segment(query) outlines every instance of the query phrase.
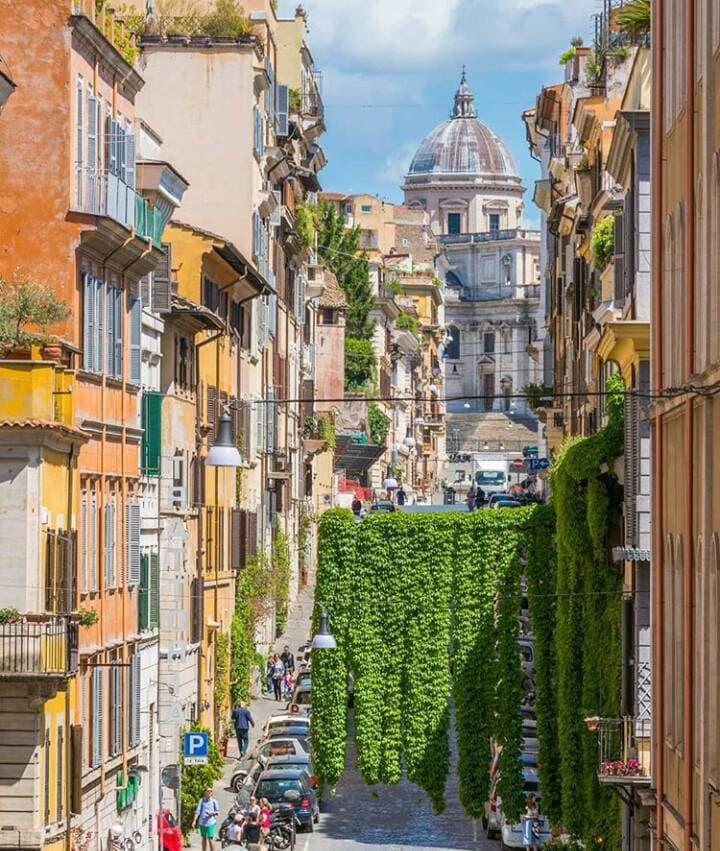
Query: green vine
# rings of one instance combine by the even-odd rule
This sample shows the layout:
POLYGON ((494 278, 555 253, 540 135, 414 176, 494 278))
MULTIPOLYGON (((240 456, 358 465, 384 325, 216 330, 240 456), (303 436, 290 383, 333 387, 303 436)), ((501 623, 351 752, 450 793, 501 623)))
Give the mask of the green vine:
POLYGON ((599 221, 595 226, 592 232, 591 241, 591 249, 595 266, 599 269, 604 269, 613 253, 614 249, 614 218, 613 214, 608 214, 599 221))
POLYGON ((384 444, 390 425, 390 417, 383 412, 376 402, 368 402, 367 424, 370 441, 375 444, 384 444))
POLYGON ((272 570, 273 596, 275 608, 276 628, 276 636, 282 635, 287 625, 289 594, 289 588, 291 572, 290 553, 289 543, 286 533, 278 527, 273 545, 272 556, 272 570))
MULTIPOLYGON (((207 732, 209 737, 208 760, 207 765, 185 765, 181 762, 182 769, 181 814, 181 827, 184 837, 189 836, 198 800, 202 797, 205 788, 212 787, 222 776, 224 765, 224 760, 209 730, 194 723, 189 729, 190 732, 207 732)), ((183 750, 181 741, 180 752, 183 750)))
POLYGON ((228 686, 230 671, 230 635, 224 632, 218 631, 215 642, 215 660, 213 700, 214 704, 215 735, 219 740, 221 731, 224 727, 229 713, 228 700, 228 686))

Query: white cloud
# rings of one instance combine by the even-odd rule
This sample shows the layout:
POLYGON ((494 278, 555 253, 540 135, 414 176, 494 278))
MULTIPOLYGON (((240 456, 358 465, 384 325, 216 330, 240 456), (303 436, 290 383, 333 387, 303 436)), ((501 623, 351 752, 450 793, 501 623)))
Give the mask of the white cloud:
POLYGON ((402 184, 404 178, 408 171, 412 159, 419 144, 419 141, 405 143, 388 155, 382 165, 373 173, 372 177, 377 180, 383 183, 398 187, 402 184))

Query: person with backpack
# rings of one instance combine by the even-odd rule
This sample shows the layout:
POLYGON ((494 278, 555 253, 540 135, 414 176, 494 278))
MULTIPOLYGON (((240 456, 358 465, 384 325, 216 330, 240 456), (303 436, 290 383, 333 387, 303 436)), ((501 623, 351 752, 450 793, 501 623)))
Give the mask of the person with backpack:
POLYGON ((274 697, 276 701, 280 701, 282 698, 282 684, 285 671, 285 666, 278 655, 274 653, 272 667, 272 681, 274 697))
POLYGON ((294 656, 288 645, 285 645, 282 654, 279 656, 284 665, 287 672, 293 673, 295 669, 295 663, 294 656))

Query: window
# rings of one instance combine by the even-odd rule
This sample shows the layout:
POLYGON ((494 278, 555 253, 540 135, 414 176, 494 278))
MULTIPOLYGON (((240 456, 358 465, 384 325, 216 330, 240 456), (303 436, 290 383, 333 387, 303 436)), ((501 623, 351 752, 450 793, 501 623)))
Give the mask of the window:
POLYGON ((64 731, 63 726, 59 725, 57 729, 56 760, 56 821, 60 822, 63 818, 64 789, 63 782, 64 760, 64 731))
POLYGON ((460 360, 460 329, 456 326, 450 326, 449 331, 449 336, 446 341, 445 348, 445 354, 448 359, 455 360, 460 360))
POLYGON ((500 230, 500 214, 496 213, 491 213, 488 215, 489 229, 491 232, 500 230))
POLYGON ((136 652, 131 658, 131 665, 129 671, 129 699, 128 703, 129 709, 129 743, 130 747, 136 747, 140 742, 140 724, 141 702, 141 658, 140 654, 136 652))
POLYGON ((148 476, 160 476, 161 453, 162 409, 163 394, 156 392, 145 391, 142 398, 141 425, 143 432, 141 447, 141 454, 142 474, 148 476))
POLYGON ((122 678, 123 668, 118 664, 120 660, 116 659, 115 664, 110 669, 111 698, 110 727, 110 756, 118 755, 122 749, 122 731, 123 709, 122 678))
POLYGON ((125 531, 125 551, 127 570, 127 581, 129 585, 136 585, 140 583, 141 577, 140 548, 141 524, 139 502, 130 502, 126 504, 125 531))
POLYGON ((116 507, 114 496, 109 496, 104 506, 103 512, 104 544, 104 586, 106 589, 116 587, 117 581, 117 554, 116 550, 117 544, 116 532, 117 528, 116 507))
POLYGON ((409 240, 406 238, 402 238, 402 239, 401 243, 404 248, 408 248, 409 246, 409 240))
POLYGON ((230 311, 230 323, 231 327, 239 337, 242 337, 244 326, 244 307, 240 302, 232 301, 230 311))
POLYGON ((495 353, 495 334, 492 332, 487 332, 483 334, 483 338, 484 352, 487 354, 491 354, 495 353))
POLYGON ((333 309, 323 308, 320 314, 320 324, 325 325, 332 325, 336 323, 335 314, 336 313, 333 309))
POLYGON ((83 78, 79 76, 76 82, 76 194, 76 205, 80 210, 83 205, 83 175, 84 153, 84 130, 83 125, 84 103, 84 87, 83 78))
POLYGON ((257 103, 253 108, 254 145, 254 152, 257 158, 260 159, 264 156, 264 149, 265 133, 264 122, 261 111, 257 103))
POLYGON ((203 280, 203 304, 209 309, 215 312, 218 311, 220 304, 220 294, 218 285, 209 279, 206 276, 203 280))
POLYGON ((122 293, 120 289, 109 284, 106 286, 105 301, 106 323, 106 348, 105 371, 106 375, 118 379, 122 379, 122 363, 123 357, 122 334, 122 293))
POLYGON ((195 349, 194 344, 187 336, 175 335, 175 350, 174 381, 177 389, 185 391, 192 390, 194 383, 194 361, 195 349))
POLYGON ((361 205, 361 212, 364 213, 371 213, 372 211, 372 206, 370 205, 364 204, 366 205, 361 205))
POLYGON ((50 825, 50 758, 51 742, 49 729, 45 730, 43 755, 44 767, 44 821, 45 825, 50 825))
POLYGON ((93 667, 91 671, 91 700, 92 704, 91 719, 92 728, 91 767, 98 767, 102 764, 104 738, 103 733, 103 702, 104 698, 103 689, 103 669, 99 667, 93 667))
POLYGON ((141 348, 142 322, 142 304, 139 296, 132 296, 128 292, 128 308, 130 323, 130 367, 128 381, 140 386, 142 365, 141 348))
POLYGON ((447 234, 461 234, 461 213, 448 213, 447 218, 447 234))

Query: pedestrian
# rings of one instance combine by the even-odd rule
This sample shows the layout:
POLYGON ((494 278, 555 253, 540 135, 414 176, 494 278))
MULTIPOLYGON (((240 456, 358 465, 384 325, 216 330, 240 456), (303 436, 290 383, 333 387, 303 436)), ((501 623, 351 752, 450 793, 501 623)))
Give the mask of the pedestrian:
POLYGON ((227 845, 241 845, 242 841, 242 835, 243 817, 238 813, 227 828, 226 835, 227 845))
POLYGON ((294 679, 292 673, 287 670, 283 678, 283 696, 286 700, 290 700, 292 696, 294 684, 294 679))
POLYGON ((261 826, 263 841, 266 841, 270 831, 272 808, 268 800, 264 798, 260 800, 260 816, 259 820, 261 826))
POLYGON ((272 674, 272 682, 274 697, 276 701, 280 701, 282 698, 282 681, 285 669, 282 661, 276 653, 273 657, 272 674))
POLYGON ((249 738, 249 731, 250 727, 254 727, 254 721, 251 713, 245 702, 241 700, 238 705, 233 709, 232 716, 241 760, 248 750, 249 738))
POLYGON ((475 507, 475 503, 476 495, 475 490, 473 486, 471 486, 467 494, 466 501, 469 511, 473 511, 475 507))
POLYGON ((397 491, 396 496, 397 505, 403 507, 406 503, 407 497, 406 493, 401 485, 397 491))
POLYGON ((266 663, 266 689, 268 694, 272 694, 273 690, 273 655, 269 653, 266 663))
POLYGON ((209 787, 205 789, 203 797, 198 802, 192 824, 193 829, 199 824, 199 828, 202 839, 202 847, 203 851, 214 851, 215 848, 213 840, 215 835, 216 823, 220 812, 219 805, 216 799, 212 797, 212 788, 209 787))
POLYGON ((242 813, 246 821, 259 818, 260 811, 260 807, 255 796, 251 796, 246 807, 242 813))
POLYGON ((294 673, 295 667, 295 663, 294 656, 290 649, 288 645, 285 645, 282 653, 280 657, 285 667, 286 671, 289 671, 290 673, 294 673))
POLYGON ((475 507, 478 509, 482 508, 485 502, 485 494, 482 488, 478 487, 477 490, 475 500, 475 507))
POLYGON ((242 836, 247 848, 253 851, 259 851, 263 847, 262 842, 262 830, 259 818, 256 814, 244 823, 242 836))
POLYGON ((356 518, 360 518, 362 509, 362 503, 357 495, 353 498, 351 507, 352 511, 356 518))
POLYGON ((525 814, 523 817, 523 840, 526 851, 539 851, 540 843, 540 826, 539 809, 535 795, 531 793, 527 798, 527 806, 525 814))

